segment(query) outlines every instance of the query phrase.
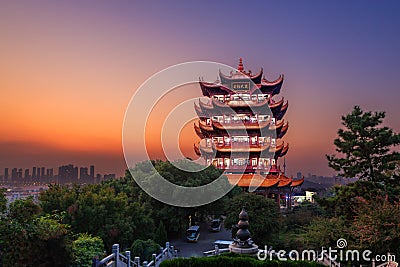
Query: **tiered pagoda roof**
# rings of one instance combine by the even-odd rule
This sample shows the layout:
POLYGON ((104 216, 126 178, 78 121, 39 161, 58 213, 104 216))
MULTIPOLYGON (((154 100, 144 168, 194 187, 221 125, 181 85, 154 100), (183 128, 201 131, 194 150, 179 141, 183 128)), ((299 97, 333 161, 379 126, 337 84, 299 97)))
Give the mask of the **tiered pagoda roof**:
POLYGON ((228 95, 236 92, 233 90, 226 86, 226 84, 230 84, 232 81, 236 81, 241 78, 245 80, 251 80, 254 85, 250 90, 250 94, 254 93, 254 91, 259 90, 264 94, 269 94, 274 95, 279 94, 284 80, 284 75, 281 74, 276 80, 272 81, 267 80, 263 75, 263 69, 261 69, 256 75, 252 75, 251 71, 246 72, 243 67, 242 58, 240 60, 237 73, 231 72, 230 76, 225 75, 221 71, 219 72, 220 80, 213 83, 205 82, 200 80, 200 85, 204 96, 210 97, 213 95, 228 95))
POLYGON ((250 103, 253 101, 232 101, 225 103, 214 99, 210 99, 209 103, 204 103, 199 99, 199 105, 194 104, 197 115, 201 118, 209 118, 212 116, 226 114, 235 114, 239 112, 249 114, 254 114, 258 112, 263 111, 270 109, 275 118, 279 120, 283 117, 287 110, 288 106, 288 100, 284 104, 284 99, 283 97, 277 102, 267 99, 266 99, 257 103, 250 103))
MULTIPOLYGON (((280 93, 281 87, 283 83, 284 77, 282 74, 276 80, 271 82, 265 79, 263 79, 261 83, 257 84, 250 90, 250 94, 254 93, 257 90, 261 91, 264 94, 276 95, 280 93)), ((222 84, 220 80, 215 83, 212 83, 201 81, 200 82, 201 89, 204 96, 210 97, 213 95, 227 95, 235 93, 234 91, 227 87, 222 84)))
POLYGON ((282 174, 276 175, 269 174, 265 176, 258 174, 226 174, 228 179, 231 184, 236 184, 241 187, 245 187, 247 188, 251 186, 257 186, 263 188, 270 188, 274 187, 278 188, 287 187, 295 187, 300 186, 304 183, 304 178, 295 180, 286 176, 282 174))

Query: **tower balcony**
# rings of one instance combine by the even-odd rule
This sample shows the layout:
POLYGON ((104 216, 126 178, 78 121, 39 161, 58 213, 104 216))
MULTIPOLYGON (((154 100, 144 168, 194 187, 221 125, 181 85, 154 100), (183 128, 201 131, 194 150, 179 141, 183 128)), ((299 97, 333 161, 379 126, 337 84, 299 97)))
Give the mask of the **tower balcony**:
POLYGON ((227 165, 223 162, 220 162, 216 159, 214 159, 212 163, 215 167, 224 170, 226 174, 227 173, 268 173, 271 167, 271 166, 261 165, 243 164, 245 165, 237 164, 231 164, 231 163, 227 165))
POLYGON ((275 150, 275 147, 271 147, 271 142, 265 141, 256 143, 244 142, 231 142, 231 140, 219 143, 214 142, 209 139, 202 139, 199 144, 199 149, 207 154, 215 153, 216 151, 224 153, 237 152, 251 153, 252 152, 260 152, 264 151, 268 149, 271 150, 275 150))
POLYGON ((223 122, 215 121, 217 120, 212 120, 212 123, 215 128, 223 130, 237 130, 241 129, 246 130, 253 130, 262 129, 270 125, 270 120, 264 120, 262 121, 258 120, 251 118, 253 119, 245 120, 231 120, 223 122))
POLYGON ((219 144, 215 145, 215 149, 220 152, 261 152, 268 149, 270 147, 270 143, 266 142, 258 144, 252 144, 244 142, 234 142, 236 143, 224 144, 219 144))

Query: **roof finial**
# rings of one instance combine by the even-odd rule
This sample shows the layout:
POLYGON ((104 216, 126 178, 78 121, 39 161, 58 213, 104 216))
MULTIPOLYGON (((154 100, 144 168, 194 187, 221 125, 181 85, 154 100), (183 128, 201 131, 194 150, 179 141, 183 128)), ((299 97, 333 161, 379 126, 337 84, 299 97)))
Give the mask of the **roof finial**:
POLYGON ((237 69, 239 70, 237 71, 243 72, 244 70, 242 59, 241 57, 239 60, 239 64, 237 69))

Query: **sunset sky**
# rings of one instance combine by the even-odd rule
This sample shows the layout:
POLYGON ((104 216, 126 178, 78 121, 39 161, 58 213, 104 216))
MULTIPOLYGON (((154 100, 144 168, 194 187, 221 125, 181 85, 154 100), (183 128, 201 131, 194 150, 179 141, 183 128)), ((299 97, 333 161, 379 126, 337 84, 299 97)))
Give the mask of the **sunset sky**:
MULTIPOLYGON (((326 155, 334 152, 333 141, 340 126, 340 116, 349 113, 354 105, 359 105, 365 110, 386 111, 385 123, 399 133, 400 95, 400 1, 193 1, 60 1, 44 1, 0 1, 0 174, 4 173, 4 167, 30 168, 34 166, 56 167, 62 164, 73 163, 80 166, 94 164, 98 172, 123 174, 126 167, 122 152, 121 135, 125 110, 136 89, 152 75, 172 65, 193 60, 215 61, 236 67, 240 56, 244 59, 245 68, 257 72, 262 66, 267 79, 274 80, 282 73, 286 76, 280 95, 289 100, 289 109, 284 118, 291 124, 285 140, 291 144, 286 159, 288 176, 300 171, 304 174, 331 175, 335 173, 327 167, 326 155)), ((194 146, 190 135, 182 149, 188 151, 194 146)), ((190 95, 201 97, 200 88, 192 85, 190 95)), ((137 155, 137 161, 145 159, 147 155, 137 155)), ((194 131, 184 133, 195 136, 194 131)))

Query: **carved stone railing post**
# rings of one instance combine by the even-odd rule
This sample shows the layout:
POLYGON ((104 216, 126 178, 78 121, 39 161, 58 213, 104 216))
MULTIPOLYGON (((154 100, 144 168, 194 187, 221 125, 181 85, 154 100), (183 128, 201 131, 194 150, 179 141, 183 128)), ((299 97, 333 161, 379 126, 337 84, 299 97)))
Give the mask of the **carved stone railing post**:
POLYGON ((127 267, 131 267, 131 252, 129 251, 125 251, 125 252, 127 259, 128 263, 127 261, 127 267))
POLYGON ((114 244, 112 247, 112 253, 114 254, 115 260, 115 266, 117 267, 119 264, 119 244, 114 244))
POLYGON ((170 249, 170 243, 168 242, 166 242, 167 254, 167 258, 171 258, 170 249))
POLYGON ((134 267, 140 267, 140 258, 136 256, 134 259, 134 262, 136 266, 134 267))
POLYGON ((218 245, 215 245, 214 248, 215 249, 214 253, 215 255, 219 255, 219 249, 218 245))
POLYGON ((143 264, 144 267, 147 267, 148 263, 147 261, 144 261, 143 264))

